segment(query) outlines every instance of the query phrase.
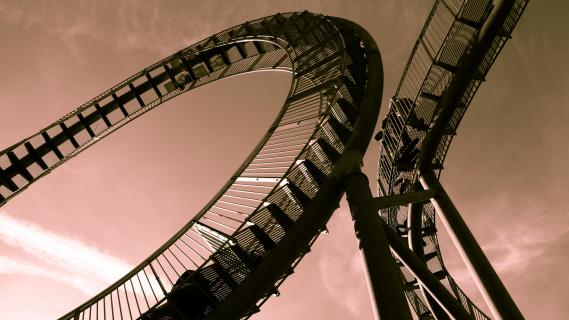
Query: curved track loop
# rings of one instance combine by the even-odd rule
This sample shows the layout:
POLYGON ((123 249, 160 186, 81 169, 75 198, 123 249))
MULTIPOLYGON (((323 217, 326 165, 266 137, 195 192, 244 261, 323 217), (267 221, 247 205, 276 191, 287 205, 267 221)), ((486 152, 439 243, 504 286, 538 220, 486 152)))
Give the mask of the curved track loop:
MULTIPOLYGON (((298 223, 332 173, 348 142, 359 136, 356 149, 363 154, 369 142, 379 109, 382 77, 379 53, 371 37, 350 22, 305 12, 296 12, 270 16, 236 26, 207 38, 141 71, 81 106, 38 133, 0 152, 0 205, 4 203, 63 163, 127 123, 168 100, 199 86, 230 76, 262 70, 284 70, 294 74, 288 97, 270 129, 232 177, 204 208, 161 247, 121 279, 60 319, 112 319, 173 318, 188 319, 201 318, 212 313, 261 267, 298 223), (373 75, 368 68, 370 57, 374 59, 373 75), (369 83, 375 84, 373 91, 367 88, 369 83), (365 114, 366 121, 359 121, 361 114, 365 114)), ((289 262, 274 281, 248 292, 255 302, 242 313, 231 315, 236 318, 250 316, 270 296, 278 292, 277 288, 307 251, 336 206, 336 201, 313 228, 304 228, 308 241, 289 262)))
MULTIPOLYGON (((492 38, 490 46, 483 54, 483 58, 461 92, 447 120, 441 120, 441 111, 439 107, 463 60, 468 54, 473 43, 477 40, 494 5, 491 0, 437 0, 414 48, 399 85, 390 103, 390 108, 382 124, 383 133, 379 157, 378 186, 380 195, 402 194, 417 189, 417 177, 420 169, 432 169, 439 176, 446 155, 459 124, 476 92, 518 21, 529 0, 514 0, 505 20, 501 24, 497 35, 492 38), (434 126, 443 126, 442 136, 436 139, 431 150, 425 150, 424 142, 434 126), (423 159, 433 159, 424 164, 419 163, 423 159)), ((434 207, 429 202, 402 207, 395 207, 379 212, 389 224, 407 242, 416 253, 424 259, 431 270, 475 319, 489 319, 486 315, 467 297, 447 271, 443 262, 436 234, 434 207), (420 227, 421 233, 416 237, 412 231, 414 222, 420 227)), ((413 275, 400 263, 406 294, 417 315, 422 319, 432 319, 433 315, 429 307, 431 301, 413 275)))

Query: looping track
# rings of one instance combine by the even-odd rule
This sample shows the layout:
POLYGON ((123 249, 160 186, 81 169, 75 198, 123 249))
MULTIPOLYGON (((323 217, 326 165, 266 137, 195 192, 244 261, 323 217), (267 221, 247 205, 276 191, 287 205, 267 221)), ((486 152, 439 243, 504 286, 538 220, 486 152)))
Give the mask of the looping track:
POLYGON ((141 71, 81 106, 38 133, 2 151, 0 157, 4 169, 0 170, 0 204, 3 204, 49 172, 124 125, 157 106, 193 88, 231 76, 262 70, 284 70, 293 73, 291 88, 283 107, 267 133, 235 173, 205 207, 160 248, 113 285, 60 319, 116 319, 172 317, 200 318, 206 315, 223 318, 224 302, 237 295, 232 293, 240 288, 277 255, 283 272, 273 273, 271 282, 255 283, 256 289, 248 292, 252 299, 241 313, 229 308, 233 317, 247 316, 257 311, 260 305, 273 294, 307 251, 336 207, 342 192, 335 180, 329 178, 347 146, 363 154, 367 148, 379 110, 382 80, 381 63, 378 50, 370 36, 353 23, 306 12, 296 12, 276 15, 241 24, 207 38, 141 71), (317 218, 313 224, 299 222, 319 192, 328 182, 338 197, 327 209, 311 210, 317 218), (292 231, 305 233, 306 242, 295 245, 294 253, 279 254, 292 231), (193 289, 199 290, 199 306, 178 302, 193 289))
MULTIPOLYGON (((460 122, 475 94, 517 23, 529 0, 515 0, 501 23, 497 25, 498 33, 490 38, 487 48, 480 54, 482 58, 466 81, 463 89, 454 91, 456 95, 447 109, 443 111, 442 102, 446 97, 459 69, 470 52, 473 43, 479 40, 494 4, 492 0, 438 0, 435 4, 416 43, 398 87, 390 103, 390 108, 382 124, 383 136, 379 155, 378 174, 378 189, 381 196, 400 194, 419 189, 417 179, 422 169, 433 170, 437 176, 441 173, 446 155, 460 122), (437 134, 432 133, 435 126, 441 129, 437 134)), ((448 272, 443 262, 436 234, 434 207, 429 201, 416 205, 412 212, 407 206, 381 210, 380 214, 387 222, 413 249, 418 256, 422 256, 430 270, 453 294, 474 319, 489 319, 462 291, 448 272), (410 225, 418 223, 421 234, 412 233, 410 225)), ((415 277, 400 262, 406 295, 415 311, 423 319, 433 318, 428 307, 424 290, 415 277)))
MULTIPOLYGON (((193 88, 231 76, 263 70, 283 70, 294 74, 290 90, 284 105, 268 131, 248 157, 211 201, 162 246, 121 279, 88 301, 65 315, 60 319, 221 319, 250 317, 271 295, 278 294, 278 288, 309 249, 336 208, 343 193, 342 185, 347 163, 366 152, 378 115, 382 92, 383 72, 378 48, 369 33, 350 21, 304 12, 295 12, 275 15, 244 23, 209 37, 152 65, 91 100, 36 134, 0 152, 0 206, 52 170, 124 125, 157 106, 193 88)), ((460 88, 454 88, 460 69, 474 44, 481 38, 493 4, 491 0, 437 0, 416 44, 382 126, 383 135, 379 157, 378 187, 381 196, 403 194, 417 189, 417 178, 422 170, 433 170, 438 175, 455 132, 471 100, 523 12, 528 0, 508 0, 514 4, 481 55, 482 59, 460 88)), ((433 205, 421 203, 413 209, 395 207, 379 211, 387 224, 409 243, 415 254, 425 261, 429 269, 449 290, 473 319, 488 319, 458 287, 444 266, 437 241, 433 205), (410 228, 407 219, 415 221, 417 228, 410 228)), ((423 287, 407 269, 401 267, 401 276, 407 298, 420 319, 431 319, 438 315, 423 287)))

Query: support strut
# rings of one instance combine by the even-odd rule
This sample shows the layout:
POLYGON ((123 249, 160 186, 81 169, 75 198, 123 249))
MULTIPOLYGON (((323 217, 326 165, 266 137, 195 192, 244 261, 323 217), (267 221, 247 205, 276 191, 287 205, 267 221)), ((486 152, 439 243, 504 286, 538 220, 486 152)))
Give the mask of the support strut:
POLYGON ((419 282, 447 313, 455 319, 470 319, 472 318, 465 310, 456 298, 452 296, 448 290, 443 285, 427 267, 424 262, 415 255, 393 230, 389 227, 385 221, 381 221, 384 230, 389 242, 391 248, 399 258, 407 267, 419 282))
MULTIPOLYGON (((422 234, 422 215, 423 205, 420 203, 410 203, 408 206, 408 246, 417 256, 421 260, 426 263, 426 261, 422 243, 423 239, 422 234)), ((438 320, 445 320, 449 319, 447 314, 430 294, 421 283, 420 285, 420 289, 424 297, 426 302, 434 317, 438 320)))
POLYGON ((524 319, 520 311, 506 289, 463 219, 446 192, 436 177, 433 171, 429 170, 421 173, 419 179, 423 187, 427 190, 434 190, 436 193, 436 197, 431 199, 436 211, 465 263, 473 277, 477 286, 495 318, 498 319, 524 319))
POLYGON ((354 222, 356 235, 359 240, 359 245, 364 262, 368 285, 376 319, 388 320, 412 319, 410 311, 404 293, 399 270, 391 254, 381 219, 374 207, 367 177, 361 172, 352 172, 345 178, 344 183, 348 201, 354 222))

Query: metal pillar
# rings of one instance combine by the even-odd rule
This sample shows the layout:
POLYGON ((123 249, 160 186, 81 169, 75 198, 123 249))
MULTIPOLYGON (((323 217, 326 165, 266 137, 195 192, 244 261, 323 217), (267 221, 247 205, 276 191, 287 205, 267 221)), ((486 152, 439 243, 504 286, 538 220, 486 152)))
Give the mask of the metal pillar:
POLYGON ((423 286, 445 311, 455 319, 470 319, 472 318, 465 310, 458 300, 450 294, 450 293, 436 277, 432 273, 425 264, 410 250, 405 242, 388 226, 386 222, 381 221, 391 248, 399 258, 407 267, 410 272, 417 278, 419 283, 423 286))
POLYGON ((442 222, 448 231, 451 238, 468 268, 474 279, 476 284, 489 307, 493 315, 497 319, 523 319, 523 316, 503 284, 472 234, 448 195, 440 183, 432 170, 421 172, 419 179, 423 187, 427 190, 434 190, 437 196, 431 200, 442 222))
MULTIPOLYGON (((421 261, 426 262, 422 241, 422 214, 423 204, 419 203, 410 203, 408 206, 408 243, 409 247, 421 261)), ((448 315, 438 303, 429 293, 422 284, 419 283, 421 292, 425 298, 426 302, 434 317, 438 320, 445 320, 449 319, 448 315)))
POLYGON ((357 238, 359 239, 359 246, 364 262, 371 300, 374 310, 375 318, 385 320, 392 319, 396 320, 407 319, 412 319, 411 313, 405 297, 399 270, 391 254, 381 219, 374 207, 372 197, 367 178, 362 172, 352 172, 344 179, 344 185, 354 224, 357 238))

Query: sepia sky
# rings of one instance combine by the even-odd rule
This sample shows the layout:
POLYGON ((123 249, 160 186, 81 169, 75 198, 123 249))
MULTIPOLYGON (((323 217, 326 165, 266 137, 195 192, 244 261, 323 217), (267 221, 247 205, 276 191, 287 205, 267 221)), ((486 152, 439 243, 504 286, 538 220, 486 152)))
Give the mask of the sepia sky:
MULTIPOLYGON (((228 79, 196 90, 161 106, 76 157, 0 208, 0 319, 52 319, 61 316, 92 296, 135 266, 188 221, 224 183, 268 128, 288 92, 290 74, 265 72, 228 79)), ((535 1, 531 1, 514 33, 478 93, 464 119, 448 155, 441 181, 527 319, 564 319, 569 312, 569 277, 565 273, 569 257, 569 177, 567 139, 569 135, 569 70, 566 60, 569 56, 568 3, 561 0, 535 1)), ((416 0, 354 1, 177 1, 147 2, 127 0, 103 1, 22 1, 0 0, 0 150, 34 133, 91 98, 156 61, 207 36, 239 23, 279 12, 307 10, 354 20, 370 32, 380 47, 386 72, 382 116, 433 1, 416 0)), ((280 297, 271 299, 253 319, 372 319, 372 314, 353 228, 345 203, 327 225, 330 233, 321 237, 282 288, 280 297)), ((485 310, 487 310, 441 225, 438 229, 446 265, 464 290, 485 310)), ((365 158, 365 170, 375 189, 378 143, 372 143, 365 158)))

